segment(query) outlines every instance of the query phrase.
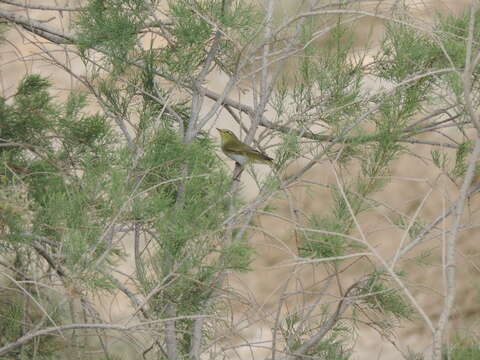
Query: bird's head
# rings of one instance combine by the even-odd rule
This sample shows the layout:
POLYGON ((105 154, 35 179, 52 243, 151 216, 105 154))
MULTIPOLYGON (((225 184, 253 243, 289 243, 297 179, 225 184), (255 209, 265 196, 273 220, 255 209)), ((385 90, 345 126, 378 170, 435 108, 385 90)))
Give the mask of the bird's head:
POLYGON ((235 134, 231 131, 227 129, 221 129, 217 128, 218 132, 219 131, 222 141, 236 140, 237 138, 235 134))

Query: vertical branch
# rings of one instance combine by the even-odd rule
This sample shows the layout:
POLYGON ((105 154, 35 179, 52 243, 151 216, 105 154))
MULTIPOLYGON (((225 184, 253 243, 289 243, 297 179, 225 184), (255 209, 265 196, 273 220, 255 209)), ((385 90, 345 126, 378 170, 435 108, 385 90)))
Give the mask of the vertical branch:
POLYGON ((220 47, 220 41, 223 33, 218 28, 215 32, 213 43, 206 57, 202 68, 198 76, 193 80, 192 85, 193 90, 191 112, 188 127, 184 136, 184 141, 188 143, 193 140, 196 134, 202 127, 198 125, 200 112, 205 96, 205 94, 202 85, 210 71, 213 69, 212 64, 220 47))
MULTIPOLYGON (((216 54, 220 47, 220 43, 222 32, 217 28, 214 38, 213 43, 204 61, 202 69, 197 77, 193 80, 192 85, 193 92, 192 99, 191 112, 188 125, 183 134, 183 142, 187 144, 191 143, 195 137, 197 133, 201 128, 198 123, 201 110, 205 96, 203 88, 201 85, 212 68, 212 64, 216 54)), ((166 347, 169 360, 174 360, 178 358, 178 342, 176 336, 176 329, 175 320, 168 320, 165 324, 166 347)), ((194 359, 198 359, 200 355, 201 333, 203 326, 203 318, 195 320, 192 330, 192 338, 190 356, 194 359)), ((185 186, 185 181, 180 181, 178 188, 175 209, 180 210, 184 200, 185 186)), ((171 303, 167 305, 166 313, 169 318, 174 318, 176 314, 175 304, 171 303)), ((187 177, 188 173, 188 167, 184 165, 182 171, 182 177, 187 177)), ((222 7, 222 12, 225 10, 222 7)), ((170 263, 173 267, 173 262, 170 263)))
MULTIPOLYGON (((204 81, 209 72, 213 69, 212 65, 216 54, 220 48, 220 41, 222 37, 222 31, 217 28, 214 37, 213 44, 205 59, 203 67, 199 75, 193 82, 192 112, 190 118, 187 131, 184 138, 187 143, 191 141, 209 119, 211 111, 202 119, 199 119, 200 112, 205 96, 205 91, 201 85, 204 81)), ((200 317, 195 319, 191 331, 191 343, 189 357, 193 360, 199 360, 201 353, 202 334, 205 318, 200 317)), ((223 18, 230 4, 229 0, 222 0, 221 18, 223 18)), ((231 78, 225 89, 225 96, 230 89, 236 82, 231 78)), ((212 300, 213 294, 206 300, 202 309, 205 309, 212 300)), ((223 278, 224 274, 220 272, 219 277, 223 278)))
POLYGON ((136 277, 141 280, 139 281, 144 283, 145 279, 145 273, 144 266, 140 253, 140 233, 141 227, 138 221, 134 221, 134 258, 136 273, 136 277))
POLYGON ((190 359, 193 360, 198 360, 200 359, 201 349, 201 343, 202 333, 204 322, 204 318, 199 318, 195 320, 192 331, 192 337, 190 353, 190 359))
MULTIPOLYGON (((287 288, 291 279, 290 275, 285 281, 282 287, 281 294, 277 307, 272 333, 272 352, 271 359, 276 360, 277 335, 278 330, 280 327, 280 321, 281 311, 287 298, 288 298, 287 293, 287 288)), ((294 274, 295 270, 292 270, 292 275, 294 274)))
POLYGON ((433 335, 433 349, 432 360, 440 360, 442 357, 442 342, 445 330, 448 324, 449 318, 455 301, 456 293, 456 244, 461 223, 461 219, 464 209, 468 191, 475 172, 476 164, 480 157, 480 137, 477 136, 474 149, 471 155, 465 177, 460 190, 459 198, 454 210, 454 221, 450 232, 446 242, 444 272, 445 270, 446 284, 444 304, 438 323, 433 335))
POLYGON ((469 29, 467 41, 467 45, 465 63, 465 68, 463 74, 463 78, 464 98, 466 110, 468 114, 480 137, 480 120, 478 116, 473 107, 471 96, 472 84, 473 73, 476 66, 480 58, 480 51, 476 58, 472 62, 473 41, 475 22, 475 17, 478 10, 478 1, 476 0, 472 6, 470 14, 469 29))
POLYGON ((471 8, 466 51, 465 66, 463 77, 464 98, 466 111, 472 123, 477 130, 476 137, 475 146, 471 155, 465 177, 461 187, 459 197, 453 211, 454 217, 453 224, 445 245, 445 256, 444 269, 446 281, 445 295, 443 307, 442 311, 433 335, 432 351, 432 360, 440 360, 442 357, 442 349, 444 334, 447 328, 450 316, 455 302, 456 294, 456 244, 461 223, 461 219, 470 187, 475 174, 476 164, 480 157, 480 121, 472 103, 471 95, 473 72, 478 62, 479 55, 472 62, 473 40, 475 25, 475 17, 478 10, 479 1, 475 1, 471 8))
POLYGON ((166 308, 166 317, 169 319, 165 321, 165 335, 166 349, 168 360, 178 360, 178 342, 176 336, 176 323, 174 319, 176 316, 176 311, 175 307, 173 303, 169 302, 166 308))
POLYGON ((265 25, 265 36, 262 54, 262 58, 260 86, 259 101, 258 106, 256 106, 255 112, 250 129, 246 137, 245 141, 248 145, 253 140, 254 136, 264 112, 269 98, 274 80, 272 78, 272 84, 269 84, 268 79, 269 70, 268 63, 270 52, 270 45, 272 32, 273 10, 274 0, 268 0, 267 11, 265 25))

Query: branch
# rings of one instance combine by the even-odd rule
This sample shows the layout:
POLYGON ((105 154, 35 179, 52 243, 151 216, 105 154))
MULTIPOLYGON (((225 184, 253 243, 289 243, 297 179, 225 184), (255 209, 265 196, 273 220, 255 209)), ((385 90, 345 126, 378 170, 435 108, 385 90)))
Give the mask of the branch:
POLYGON ((444 142, 431 141, 422 139, 412 138, 402 138, 397 140, 399 142, 414 144, 421 144, 434 146, 443 147, 447 148, 458 149, 459 146, 455 144, 452 144, 444 142))
MULTIPOLYGON (((275 123, 269 120, 265 116, 261 116, 259 120, 259 125, 266 128, 286 134, 295 135, 307 139, 322 142, 329 142, 333 143, 339 141, 339 137, 332 135, 317 134, 309 132, 297 130, 288 126, 275 123)), ((251 107, 240 102, 225 97, 222 102, 225 106, 229 106, 247 114, 253 119, 255 116, 255 110, 251 107)), ((420 144, 458 149, 457 145, 448 143, 431 141, 427 140, 412 138, 401 138, 397 141, 407 143, 420 144)), ((379 133, 360 137, 355 136, 349 137, 342 137, 341 141, 345 143, 353 143, 374 141, 379 140, 385 136, 379 133)), ((221 96, 217 93, 209 89, 205 88, 203 89, 205 96, 213 100, 217 101, 221 96)), ((405 132, 409 131, 410 129, 406 127, 405 132)), ((453 117, 448 120, 452 120, 456 117, 453 117)))
MULTIPOLYGON (((165 339, 168 357, 168 360, 176 360, 179 358, 178 353, 178 343, 176 335, 176 324, 175 319, 169 319, 165 321, 165 328, 164 326, 165 334, 165 339)), ((167 304, 166 313, 167 317, 175 317, 176 312, 175 305, 171 302, 167 304)))
POLYGON ((59 29, 43 24, 39 21, 28 18, 24 16, 15 14, 15 13, 10 11, 0 10, 0 17, 6 19, 43 38, 58 44, 65 44, 72 43, 74 39, 73 34, 59 30, 59 29))
POLYGON ((53 333, 57 332, 61 334, 62 331, 80 329, 94 329, 113 330, 125 332, 125 335, 132 337, 133 329, 147 327, 153 324, 183 319, 195 319, 199 316, 179 316, 179 317, 164 319, 160 319, 155 321, 139 323, 128 326, 100 323, 97 324, 93 323, 80 323, 55 326, 32 332, 21 337, 14 342, 6 345, 0 348, 0 356, 5 354, 22 345, 38 337, 51 335, 53 333))
POLYGON ((443 309, 434 332, 433 343, 433 350, 432 359, 437 360, 441 359, 442 347, 442 339, 449 320, 450 314, 454 305, 456 294, 456 243, 466 200, 468 196, 468 191, 475 173, 476 164, 480 156, 480 137, 477 137, 474 149, 472 153, 463 184, 460 191, 458 202, 454 209, 455 216, 453 225, 445 246, 445 263, 444 268, 446 280, 446 292, 443 309))
POLYGON ((59 6, 37 5, 33 5, 29 3, 21 3, 16 1, 10 0, 0 0, 0 2, 2 2, 11 5, 28 9, 46 10, 49 11, 78 11, 82 9, 82 6, 59 6))
POLYGON ((380 254, 378 250, 368 242, 365 234, 352 207, 350 202, 346 195, 343 184, 340 179, 339 175, 332 165, 332 169, 336 179, 338 187, 348 209, 358 231, 363 244, 364 244, 379 261, 380 263, 409 299, 410 301, 417 310, 433 334, 434 328, 432 322, 423 309, 418 303, 415 298, 411 292, 401 280, 399 276, 394 270, 380 254))
POLYGON ((64 277, 67 275, 65 270, 59 262, 55 261, 45 248, 41 245, 40 241, 44 242, 48 244, 52 244, 50 240, 42 236, 32 233, 24 233, 23 236, 33 238, 33 241, 30 242, 30 244, 36 251, 40 256, 44 258, 47 262, 56 272, 60 277, 64 277))
POLYGON ((347 309, 350 304, 349 295, 350 292, 366 280, 361 281, 352 284, 345 294, 341 299, 337 306, 336 310, 321 327, 318 332, 305 342, 293 353, 293 357, 288 357, 293 359, 298 358, 304 358, 305 353, 312 347, 319 343, 328 332, 337 322, 340 317, 347 309))
POLYGON ((47 262, 57 273, 60 277, 62 277, 66 276, 65 270, 62 268, 60 264, 56 263, 43 247, 36 241, 34 240, 31 244, 33 248, 37 251, 38 254, 44 258, 47 262))
MULTIPOLYGON (((401 249, 399 253, 399 257, 401 257, 418 245, 424 241, 426 235, 432 231, 441 221, 450 216, 459 203, 459 199, 453 203, 442 215, 440 215, 429 224, 430 225, 425 226, 423 230, 407 245, 401 249)), ((470 186, 467 192, 467 198, 469 198, 479 190, 480 190, 480 182, 477 183, 470 186)))
POLYGON ((462 76, 463 84, 465 106, 470 119, 477 131, 475 146, 471 155, 465 177, 461 187, 458 202, 454 209, 454 221, 449 235, 445 244, 444 263, 445 285, 445 297, 442 311, 433 335, 432 352, 432 360, 440 360, 442 357, 442 347, 443 337, 448 324, 449 318, 455 302, 456 294, 456 244, 466 200, 468 196, 468 192, 475 174, 477 162, 480 157, 480 120, 476 111, 476 107, 472 102, 471 92, 472 88, 473 71, 479 58, 478 54, 472 65, 472 56, 473 40, 476 16, 479 5, 478 1, 474 1, 470 13, 465 61, 465 68, 462 76))
POLYGON ((95 324, 87 323, 85 324, 75 324, 56 326, 47 328, 31 333, 25 335, 21 337, 14 342, 6 345, 0 348, 0 356, 6 354, 14 349, 23 345, 38 337, 43 336, 50 335, 53 333, 60 332, 68 330, 81 329, 97 329, 116 330, 121 331, 128 332, 134 327, 139 325, 135 325, 128 327, 119 325, 103 324, 95 324))

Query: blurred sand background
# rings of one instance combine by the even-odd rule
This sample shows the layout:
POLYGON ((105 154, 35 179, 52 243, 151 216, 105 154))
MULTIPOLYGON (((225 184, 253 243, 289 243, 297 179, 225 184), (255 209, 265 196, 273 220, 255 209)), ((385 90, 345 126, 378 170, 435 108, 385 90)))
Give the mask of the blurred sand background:
MULTIPOLYGON (((231 276, 230 285, 239 291, 254 298, 258 306, 257 311, 268 313, 274 311, 281 292, 282 281, 291 274, 292 268, 286 265, 296 254, 296 238, 291 226, 284 221, 261 215, 256 219, 272 236, 256 234, 251 238, 258 255, 253 265, 253 272, 231 276)), ((19 80, 27 73, 40 73, 49 78, 54 85, 55 94, 60 100, 72 89, 81 89, 76 79, 51 62, 53 58, 71 68, 78 76, 82 76, 84 68, 80 60, 43 40, 28 34, 25 38, 23 30, 13 27, 6 33, 6 40, 0 47, 0 92, 7 98, 14 93, 19 80), (51 59, 45 56, 45 49, 53 50, 51 59)), ((439 172, 430 162, 412 161, 408 155, 395 162, 392 173, 393 181, 374 197, 383 202, 412 216, 429 190, 433 189, 421 212, 422 218, 429 220, 434 218, 456 198, 457 189, 453 184, 438 176, 439 172)), ((466 334, 477 337, 478 314, 480 310, 478 286, 474 282, 478 275, 478 236, 474 230, 462 232, 459 242, 460 248, 459 258, 462 265, 458 268, 459 290, 455 312, 455 327, 466 334)), ((442 294, 435 292, 442 289, 442 269, 438 266, 417 267, 408 276, 408 282, 417 300, 434 321, 441 310, 442 294)), ((380 211, 362 219, 368 239, 384 256, 392 255, 397 248, 403 233, 386 224, 384 214, 380 211)), ((399 359, 400 355, 391 343, 370 329, 361 327, 356 342, 354 359, 399 359)), ((409 347, 417 352, 428 351, 429 338, 421 321, 403 323, 394 341, 404 351, 409 347)), ((306 213, 323 215, 328 210, 329 198, 327 191, 298 186, 290 191, 306 213)), ((418 19, 430 21, 435 12, 448 13, 460 12, 471 1, 461 0, 430 1, 411 1, 418 19)), ((380 41, 383 29, 381 21, 370 19, 358 23, 358 40, 360 47, 368 38, 380 41)), ((27 13, 33 18, 45 20, 56 17, 47 24, 70 31, 70 15, 65 12, 59 18, 58 13, 31 10, 27 13)), ((270 322, 260 321, 255 325, 245 330, 243 334, 254 342, 271 339, 270 322)), ((326 164, 307 173, 306 179, 324 184, 335 183, 335 178, 326 164)), ((105 309, 113 319, 121 316, 124 300, 116 298, 104 302, 105 309)), ((258 189, 250 176, 243 176, 245 198, 253 197, 258 189)), ((215 73, 210 76, 208 87, 214 90, 221 90, 226 80, 221 74, 215 73)), ((278 16, 295 8, 295 0, 278 1, 278 16)), ((430 158, 430 148, 426 146, 409 146, 418 157, 430 158)), ((277 199, 274 204, 279 214, 288 215, 290 211, 284 199, 277 199)), ((479 201, 474 199, 468 204, 467 217, 478 216, 479 201)), ((227 114, 221 113, 215 125, 239 129, 232 126, 227 114)), ((308 285, 317 272, 310 270, 297 275, 308 285)), ((68 2, 37 0, 30 3, 78 5, 74 0, 68 2)), ((26 15, 25 11, 0 3, 1 9, 16 10, 20 14, 26 15)), ((250 94, 233 92, 230 97, 246 99, 250 94)), ((242 359, 250 359, 252 355, 249 349, 241 352, 242 359)), ((257 349, 255 358, 262 359, 268 353, 257 349)), ((124 265, 124 270, 134 272, 128 260, 124 265)), ((437 248, 441 249, 441 240, 437 239, 437 248)), ((91 110, 95 112, 96 106, 92 101, 91 110)), ((240 310, 238 317, 245 316, 240 310)), ((374 87, 378 84, 366 84, 374 87)), ((212 136, 218 135, 212 130, 212 136)))

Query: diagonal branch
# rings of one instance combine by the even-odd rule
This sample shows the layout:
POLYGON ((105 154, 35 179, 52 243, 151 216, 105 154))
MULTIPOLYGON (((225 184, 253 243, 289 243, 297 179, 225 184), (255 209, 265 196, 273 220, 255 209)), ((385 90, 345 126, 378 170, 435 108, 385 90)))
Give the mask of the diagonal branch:
POLYGON ((287 359, 303 359, 308 350, 319 343, 338 321, 340 317, 348 308, 351 303, 349 294, 355 289, 361 286, 361 285, 365 280, 354 283, 350 286, 345 293, 338 304, 336 309, 334 313, 326 320, 318 331, 310 338, 306 341, 294 352, 292 356, 287 357, 287 359))
POLYGON ((52 11, 78 11, 82 9, 82 6, 56 6, 42 5, 27 3, 22 3, 12 0, 0 0, 0 2, 2 2, 10 5, 24 8, 29 9, 43 10, 52 11))
POLYGON ((62 31, 56 28, 43 24, 36 20, 31 19, 21 15, 18 15, 13 12, 0 9, 0 18, 6 19, 43 38, 58 44, 65 44, 72 43, 74 39, 74 35, 68 32, 62 31))
POLYGON ((126 334, 131 333, 132 328, 136 327, 137 325, 130 326, 128 327, 119 325, 107 324, 99 324, 88 323, 84 324, 75 324, 56 326, 47 328, 37 331, 29 333, 21 337, 14 342, 6 345, 0 348, 0 355, 6 354, 14 349, 23 345, 41 336, 49 336, 53 333, 60 332, 60 333, 67 330, 84 329, 92 329, 115 330, 125 332, 126 334))

